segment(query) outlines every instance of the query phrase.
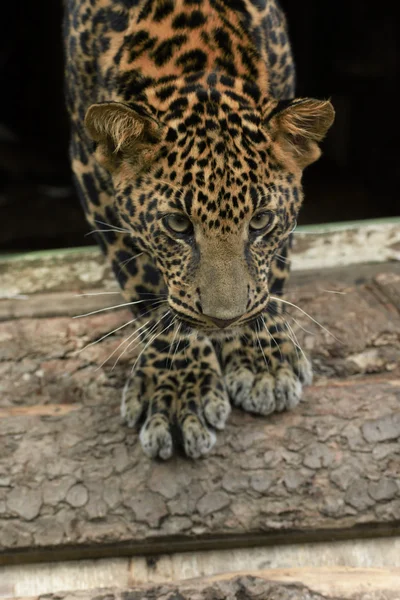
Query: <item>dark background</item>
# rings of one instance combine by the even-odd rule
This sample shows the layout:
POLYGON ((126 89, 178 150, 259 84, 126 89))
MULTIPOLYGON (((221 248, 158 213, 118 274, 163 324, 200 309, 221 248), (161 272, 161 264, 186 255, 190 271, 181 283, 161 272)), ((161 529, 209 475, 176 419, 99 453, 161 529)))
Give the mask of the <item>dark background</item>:
MULTIPOLYGON (((389 10, 386 3, 381 6, 361 0, 338 0, 327 2, 319 0, 281 0, 287 16, 298 75, 298 95, 332 99, 338 117, 324 144, 324 157, 304 173, 306 200, 301 213, 301 224, 395 216, 400 213, 396 178, 400 156, 397 117, 398 95, 395 88, 399 61, 395 14, 389 10)), ((5 2, 1 6, 0 48, 0 252, 9 252, 84 245, 92 242, 76 196, 72 187, 68 158, 68 128, 63 99, 63 56, 61 34, 62 0, 25 1, 5 2)))

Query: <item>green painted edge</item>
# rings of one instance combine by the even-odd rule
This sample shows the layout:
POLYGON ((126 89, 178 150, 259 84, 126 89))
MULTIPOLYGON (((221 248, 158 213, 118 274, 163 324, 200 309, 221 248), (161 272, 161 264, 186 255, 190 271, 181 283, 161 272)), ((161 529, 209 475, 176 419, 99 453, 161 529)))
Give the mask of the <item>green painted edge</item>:
POLYGON ((386 218, 375 219, 355 220, 351 221, 335 222, 311 225, 305 225, 297 227, 295 231, 299 233, 312 233, 319 234, 360 228, 359 229, 367 228, 372 226, 397 225, 400 227, 400 217, 384 217, 386 218))
MULTIPOLYGON (((318 235, 332 232, 366 228, 371 226, 394 225, 400 226, 400 217, 386 217, 388 218, 359 220, 340 222, 335 222, 320 224, 300 226, 296 228, 296 233, 304 234, 308 233, 318 235)), ((37 251, 11 254, 0 254, 0 263, 24 260, 37 260, 49 258, 60 259, 70 256, 78 255, 83 258, 87 257, 93 254, 101 256, 99 247, 95 245, 88 246, 37 251)))
POLYGON ((84 256, 93 254, 96 256, 101 254, 100 248, 96 245, 91 246, 87 246, 68 248, 55 249, 16 253, 4 254, 0 254, 0 262, 9 262, 21 260, 37 260, 49 258, 56 259, 62 259, 69 256, 73 257, 75 255, 84 256))

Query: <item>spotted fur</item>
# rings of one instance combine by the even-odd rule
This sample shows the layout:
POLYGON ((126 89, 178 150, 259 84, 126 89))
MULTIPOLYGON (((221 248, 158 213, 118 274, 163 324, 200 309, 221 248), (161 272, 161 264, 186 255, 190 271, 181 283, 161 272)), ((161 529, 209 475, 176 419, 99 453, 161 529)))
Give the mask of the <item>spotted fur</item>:
POLYGON ((112 265, 126 301, 132 303, 140 317, 129 343, 141 342, 141 350, 123 394, 122 413, 129 426, 141 425, 140 438, 144 451, 151 457, 169 458, 180 442, 188 456, 195 458, 209 452, 215 441, 215 430, 223 429, 230 412, 230 401, 245 410, 265 415, 294 407, 300 400, 302 384, 311 382, 310 364, 299 354, 286 327, 280 298, 288 273, 290 241, 302 200, 301 171, 320 156, 319 144, 334 119, 330 102, 294 98, 295 73, 284 16, 276 0, 65 0, 66 101, 71 119, 71 160, 77 188, 88 219, 112 265))

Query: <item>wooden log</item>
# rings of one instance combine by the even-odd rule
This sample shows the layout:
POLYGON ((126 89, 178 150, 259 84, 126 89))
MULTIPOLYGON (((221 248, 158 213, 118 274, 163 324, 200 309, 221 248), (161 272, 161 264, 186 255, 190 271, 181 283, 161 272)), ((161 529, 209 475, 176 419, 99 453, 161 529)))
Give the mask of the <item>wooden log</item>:
POLYGON ((214 577, 175 583, 118 589, 113 588, 51 594, 30 597, 29 600, 231 600, 265 600, 269 599, 290 600, 398 600, 400 587, 400 569, 376 569, 322 568, 320 569, 291 569, 259 571, 240 574, 221 575, 214 577))
POLYGON ((235 410, 210 457, 194 463, 179 455, 166 463, 152 462, 143 456, 136 433, 121 424, 119 414, 120 394, 133 357, 125 355, 114 370, 107 364, 100 366, 120 343, 123 330, 78 353, 83 347, 124 323, 131 316, 126 311, 100 313, 76 321, 68 317, 15 319, 0 323, 1 391, 0 436, 0 563, 167 552, 185 549, 217 548, 283 542, 307 541, 396 534, 400 517, 400 368, 400 315, 388 296, 383 302, 371 279, 362 285, 348 285, 336 280, 302 284, 289 297, 323 325, 323 330, 301 312, 292 312, 302 345, 310 352, 319 378, 305 391, 305 399, 295 411, 261 419, 235 410))

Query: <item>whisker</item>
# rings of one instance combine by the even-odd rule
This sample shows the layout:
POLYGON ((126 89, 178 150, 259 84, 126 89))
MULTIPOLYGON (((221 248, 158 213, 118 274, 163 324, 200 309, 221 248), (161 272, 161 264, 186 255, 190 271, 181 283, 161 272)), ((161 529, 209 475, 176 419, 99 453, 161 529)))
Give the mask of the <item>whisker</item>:
POLYGON ((159 293, 141 292, 134 292, 139 296, 152 296, 157 298, 162 297, 166 299, 168 296, 168 294, 166 293, 159 293))
POLYGON ((286 263, 290 263, 292 262, 291 259, 288 258, 278 253, 274 253, 276 254, 274 256, 279 258, 281 260, 286 263))
POLYGON ((283 303, 293 307, 297 309, 310 319, 312 321, 317 324, 320 328, 326 332, 335 339, 338 343, 342 344, 344 343, 337 338, 325 327, 305 311, 301 308, 294 304, 282 298, 274 296, 270 296, 271 299, 282 302, 283 303))
POLYGON ((103 367, 103 365, 107 363, 113 355, 117 352, 119 348, 137 333, 147 325, 150 321, 149 319, 148 321, 139 328, 137 329, 118 345, 118 346, 99 366, 96 370, 98 370, 103 367))
POLYGON ((321 287, 320 291, 328 293, 343 295, 346 295, 347 293, 348 292, 342 291, 332 290, 322 289, 321 287))
POLYGON ((119 294, 120 296, 121 292, 119 291, 106 291, 104 292, 97 292, 87 293, 77 294, 73 296, 76 297, 93 296, 104 295, 114 295, 119 294))
MULTIPOLYGON (((75 296, 73 297, 93 296, 102 295, 109 295, 116 294, 114 295, 120 294, 121 296, 121 291, 106 291, 102 292, 91 292, 73 295, 75 296)), ((152 296, 157 298, 161 298, 162 297, 166 299, 167 298, 167 294, 158 293, 158 294, 147 292, 134 292, 139 296, 152 296)))
MULTIPOLYGON (((259 334, 260 333, 255 330, 256 337, 261 351, 266 365, 269 371, 269 367, 268 362, 263 349, 259 335, 259 334)), ((259 323, 257 319, 256 325, 259 325, 259 323)))
MULTIPOLYGON (((128 344, 122 351, 117 358, 114 363, 111 370, 114 370, 119 361, 126 353, 130 348, 133 351, 144 341, 147 339, 156 328, 161 319, 154 324, 148 328, 144 328, 144 330, 139 332, 128 344), (132 348, 131 348, 136 341, 138 343, 132 348), (142 340, 142 335, 144 336, 142 340)), ((150 323, 150 320, 145 323, 147 324, 150 323)), ((124 341, 128 342, 130 338, 124 341)))
POLYGON ((183 347, 184 354, 186 363, 190 362, 189 361, 188 354, 187 355, 187 350, 189 346, 189 344, 184 344, 183 347))
POLYGON ((120 270, 121 272, 122 267, 123 267, 128 264, 133 260, 143 255, 144 253, 145 252, 141 252, 137 254, 122 262, 121 265, 120 270))
POLYGON ((288 325, 286 321, 285 324, 287 331, 287 335, 290 340, 292 343, 295 349, 297 359, 299 362, 299 353, 298 351, 299 347, 298 345, 292 336, 290 331, 288 327, 286 326, 288 325))
MULTIPOLYGON (((250 342, 252 343, 254 351, 256 350, 257 346, 257 336, 252 334, 254 333, 255 335, 255 330, 251 330, 252 332, 251 339, 250 337, 250 342)), ((258 323, 258 317, 257 317, 254 323, 254 325, 255 327, 258 323)))
MULTIPOLYGON (((172 324, 172 322, 170 322, 161 332, 157 333, 151 337, 145 345, 144 347, 139 354, 132 367, 131 372, 132 373, 134 372, 136 365, 138 362, 140 358, 143 353, 152 342, 166 331, 167 331, 172 324)), ((157 324, 160 322, 162 318, 166 317, 170 312, 171 311, 167 311, 163 317, 159 320, 157 324)))
POLYGON ((121 304, 92 311, 88 313, 73 316, 72 318, 79 318, 88 316, 102 312, 114 309, 137 304, 145 302, 147 302, 147 300, 143 299, 144 300, 139 300, 131 302, 121 304))
POLYGON ((305 332, 312 335, 315 335, 315 332, 313 332, 303 327, 299 321, 298 321, 291 315, 286 315, 289 317, 295 322, 298 327, 299 327, 305 332))
POLYGON ((135 322, 140 317, 138 317, 123 324, 112 331, 107 333, 98 339, 86 345, 75 353, 73 354, 79 354, 86 350, 88 348, 100 342, 107 337, 129 325, 135 322))
POLYGON ((271 356, 272 354, 272 347, 271 338, 272 338, 271 334, 268 329, 267 325, 265 321, 264 315, 261 315, 261 319, 264 325, 264 327, 268 334, 269 348, 271 356))
POLYGON ((136 349, 142 342, 146 341, 156 329, 159 324, 162 320, 170 311, 167 311, 164 315, 160 316, 161 317, 146 330, 137 336, 132 340, 121 353, 118 358, 115 362, 112 368, 113 369, 121 358, 129 349, 136 340, 143 334, 144 336, 143 341, 141 338, 139 341, 132 349, 132 351, 136 349))
POLYGON ((301 353, 306 362, 309 364, 310 362, 308 358, 298 341, 296 334, 293 329, 287 321, 285 321, 285 324, 289 332, 290 332, 289 337, 294 345, 296 350, 296 355, 299 362, 299 356, 298 351, 299 349, 301 353))
MULTIPOLYGON (((280 346, 274 337, 268 329, 268 328, 263 315, 261 315, 262 319, 264 323, 265 328, 273 342, 274 342, 279 351, 281 359, 281 361, 283 361, 283 357, 282 352, 280 346)), ((277 322, 275 318, 271 315, 271 316, 275 325, 277 322)))
POLYGON ((110 225, 109 223, 98 220, 93 221, 97 224, 103 225, 107 227, 112 227, 113 230, 116 231, 127 233, 131 234, 132 232, 126 228, 110 225))
MULTIPOLYGON (((174 329, 174 333, 172 341, 169 347, 167 358, 167 364, 170 357, 171 350, 174 344, 180 325, 180 323, 178 323, 176 327, 174 329)), ((172 368, 172 357, 170 360, 170 371, 172 368)), ((174 323, 176 323, 177 317, 176 315, 173 320, 174 323)))
POLYGON ((121 233, 124 231, 122 230, 117 229, 113 228, 109 228, 107 229, 99 229, 93 230, 84 234, 84 238, 85 237, 92 235, 96 233, 101 233, 110 232, 121 233))
POLYGON ((107 333, 100 338, 88 344, 74 354, 79 354, 91 346, 99 342, 128 325, 133 323, 144 317, 154 311, 161 303, 166 302, 163 300, 154 302, 150 310, 145 312, 144 314, 138 316, 110 332, 107 333))
MULTIPOLYGON (((178 340, 177 344, 175 348, 175 351, 172 357, 171 365, 171 367, 173 363, 177 354, 180 343, 182 339, 183 338, 179 337, 178 340)), ((177 334, 178 336, 182 327, 182 322, 179 322, 178 325, 177 332, 177 334)))

